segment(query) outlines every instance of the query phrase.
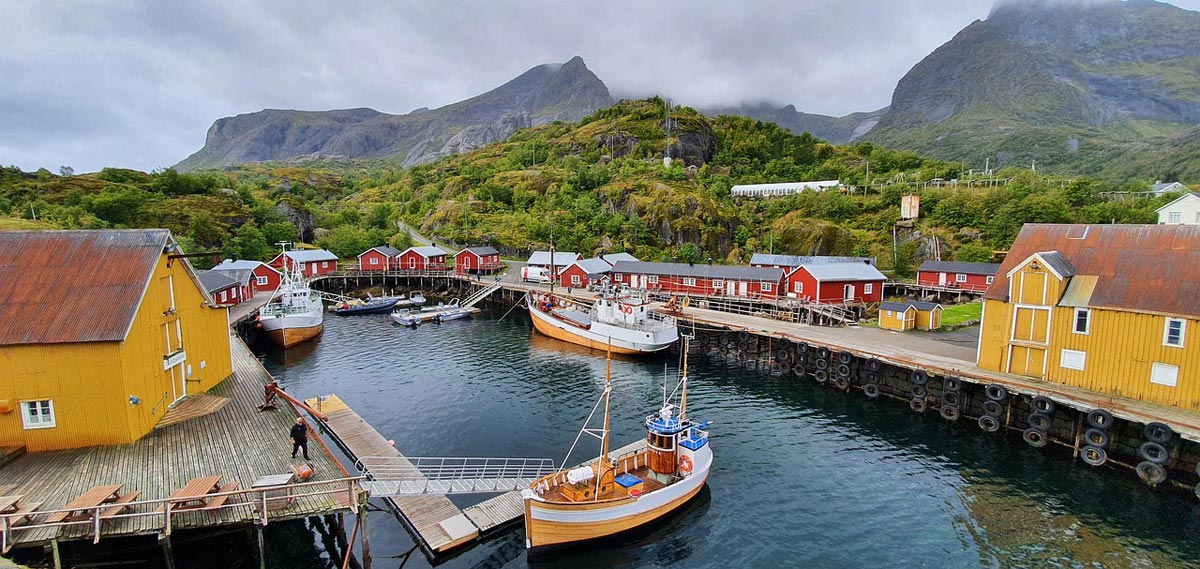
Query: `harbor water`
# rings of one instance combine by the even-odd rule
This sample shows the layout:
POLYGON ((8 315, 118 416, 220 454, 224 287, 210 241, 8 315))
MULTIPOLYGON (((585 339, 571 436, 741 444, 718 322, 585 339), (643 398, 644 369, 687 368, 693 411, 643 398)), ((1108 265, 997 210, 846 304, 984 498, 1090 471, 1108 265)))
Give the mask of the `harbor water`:
MULTIPOLYGON (((1018 437, 984 435, 968 421, 950 425, 934 415, 916 416, 903 404, 843 394, 809 382, 743 370, 703 357, 691 358, 689 417, 714 421, 710 431, 716 461, 706 490, 683 510, 652 527, 620 539, 527 559, 520 525, 447 560, 442 567, 854 567, 1008 567, 1013 566, 1200 567, 1200 504, 1186 492, 1148 489, 1127 472, 1098 471, 1071 460, 1069 452, 1031 450, 1018 437)), ((386 315, 326 319, 326 331, 318 341, 286 351, 260 346, 265 366, 292 395, 304 397, 336 393, 408 456, 546 457, 561 461, 604 386, 604 356, 534 334, 527 316, 516 311, 500 321, 501 312, 414 330, 395 326, 386 315)), ((665 355, 642 360, 613 360, 613 448, 643 437, 642 421, 660 406, 664 376, 678 372, 678 357, 665 355)), ((326 529, 317 524, 298 522, 269 526, 269 566, 308 568, 341 566, 326 529)), ((370 542, 376 567, 428 567, 406 530, 386 512, 374 512, 370 520, 370 542)), ((569 461, 573 464, 595 456, 599 442, 585 440, 569 461)), ((457 495, 451 499, 464 506, 483 498, 457 495)), ((239 565, 258 566, 253 556, 239 565)))

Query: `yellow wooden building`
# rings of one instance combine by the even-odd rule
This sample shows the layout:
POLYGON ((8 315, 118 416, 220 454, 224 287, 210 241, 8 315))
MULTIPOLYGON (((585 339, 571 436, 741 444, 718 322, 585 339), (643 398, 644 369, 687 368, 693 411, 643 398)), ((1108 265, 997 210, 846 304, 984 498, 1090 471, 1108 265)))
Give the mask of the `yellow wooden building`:
POLYGON ((940 329, 943 309, 940 304, 932 302, 926 302, 914 301, 911 304, 916 311, 916 320, 915 327, 919 330, 923 330, 930 331, 940 329))
POLYGON ((878 319, 880 328, 897 331, 905 331, 914 329, 916 325, 916 309, 910 302, 897 302, 885 301, 880 304, 878 319))
POLYGON ((0 232, 0 446, 25 446, 30 452, 96 445, 129 443, 147 434, 172 406, 192 394, 204 392, 232 375, 227 309, 218 307, 200 285, 196 275, 167 230, 98 230, 84 231, 0 232))
POLYGON ((978 360, 979 367, 1033 377, 1107 393, 1189 409, 1200 409, 1200 302, 1200 226, 1170 225, 1026 225, 1018 236, 992 286, 985 295, 978 360))

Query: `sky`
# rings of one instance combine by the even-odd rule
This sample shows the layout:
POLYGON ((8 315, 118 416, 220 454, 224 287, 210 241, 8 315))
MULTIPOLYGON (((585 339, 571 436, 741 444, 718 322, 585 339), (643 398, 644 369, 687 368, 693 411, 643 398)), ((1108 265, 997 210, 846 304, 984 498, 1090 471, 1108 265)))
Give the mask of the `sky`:
MULTIPOLYGON (((80 0, 65 2, 0 0, 0 162, 30 170, 68 166, 81 173, 111 166, 148 170, 171 166, 202 147, 207 130, 217 118, 272 108, 315 110, 366 107, 399 115, 421 107, 435 108, 485 92, 539 64, 563 62, 578 54, 617 98, 660 94, 696 108, 768 101, 807 112, 837 115, 886 107, 897 81, 914 65, 972 21, 986 18, 994 0, 704 0, 638 1, 390 0, 384 1, 226 0, 80 0)), ((1200 0, 1175 0, 1178 6, 1200 11, 1200 0)))

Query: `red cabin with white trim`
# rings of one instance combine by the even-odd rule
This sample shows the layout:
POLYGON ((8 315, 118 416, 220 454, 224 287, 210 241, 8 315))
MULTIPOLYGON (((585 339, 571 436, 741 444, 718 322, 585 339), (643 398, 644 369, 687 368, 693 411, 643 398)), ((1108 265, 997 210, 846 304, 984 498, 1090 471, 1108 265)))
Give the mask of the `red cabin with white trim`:
POLYGON ((636 262, 622 262, 617 263, 609 272, 612 283, 620 285, 626 285, 631 288, 663 292, 671 294, 688 295, 726 296, 739 298, 772 300, 779 297, 784 274, 783 270, 778 268, 676 263, 636 262))
POLYGON ((402 252, 395 248, 388 246, 376 246, 358 255, 358 267, 360 271, 386 271, 400 268, 398 257, 402 252))
POLYGON ((466 247, 455 255, 455 273, 460 274, 485 274, 497 272, 503 268, 504 264, 500 259, 500 252, 489 246, 466 247))
POLYGON ((337 270, 338 257, 329 251, 322 249, 315 249, 311 250, 292 250, 281 253, 271 260, 268 265, 280 271, 290 270, 293 264, 299 264, 304 276, 309 277, 331 273, 337 270))
POLYGON ((868 303, 883 301, 883 287, 886 277, 873 266, 865 263, 825 263, 802 266, 789 273, 786 279, 787 297, 828 304, 868 303))
POLYGON ((446 260, 447 252, 435 246, 415 246, 407 249, 398 256, 399 265, 396 269, 415 271, 448 271, 446 260))
POLYGON ((992 283, 1001 265, 997 263, 985 263, 929 260, 922 263, 917 272, 917 281, 919 285, 933 287, 965 290, 975 292, 985 292, 992 283))

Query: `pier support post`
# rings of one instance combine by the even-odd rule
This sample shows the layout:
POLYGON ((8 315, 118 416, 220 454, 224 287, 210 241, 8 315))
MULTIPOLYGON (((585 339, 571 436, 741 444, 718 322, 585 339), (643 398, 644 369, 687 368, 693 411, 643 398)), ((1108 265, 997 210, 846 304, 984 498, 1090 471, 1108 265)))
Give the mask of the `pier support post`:
POLYGON ((164 566, 167 569, 174 569, 173 553, 173 549, 170 536, 169 535, 165 535, 160 538, 164 559, 164 566))
POLYGON ((362 563, 364 569, 371 569, 371 565, 372 561, 370 552, 368 524, 368 509, 365 502, 359 509, 358 513, 361 535, 361 543, 362 563))
POLYGON ((57 539, 52 540, 50 545, 52 556, 53 562, 55 569, 62 569, 61 556, 57 539))
POLYGON ((264 526, 260 524, 255 524, 256 530, 260 564, 259 565, 260 569, 266 569, 264 526))

